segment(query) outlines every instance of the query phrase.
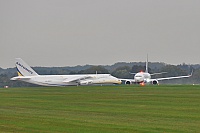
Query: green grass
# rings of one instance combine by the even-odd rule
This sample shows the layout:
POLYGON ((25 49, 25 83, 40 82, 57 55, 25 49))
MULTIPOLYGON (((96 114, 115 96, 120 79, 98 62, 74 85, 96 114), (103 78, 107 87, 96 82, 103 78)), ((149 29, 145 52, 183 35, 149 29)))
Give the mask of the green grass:
POLYGON ((76 132, 91 132, 95 133, 116 132, 156 133, 171 132, 185 133, 200 132, 200 86, 192 86, 188 85, 184 86, 180 85, 175 86, 171 85, 167 86, 162 85, 158 86, 147 86, 143 87, 139 86, 90 86, 68 87, 46 87, 24 88, 7 88, 9 89, 0 88, 0 132, 76 132))

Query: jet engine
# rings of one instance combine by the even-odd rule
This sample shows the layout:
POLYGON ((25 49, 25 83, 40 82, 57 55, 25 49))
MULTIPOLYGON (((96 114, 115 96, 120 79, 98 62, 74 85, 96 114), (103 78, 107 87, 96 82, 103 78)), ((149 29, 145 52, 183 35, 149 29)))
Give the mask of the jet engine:
POLYGON ((158 80, 153 80, 152 83, 154 85, 159 85, 159 84, 158 80))

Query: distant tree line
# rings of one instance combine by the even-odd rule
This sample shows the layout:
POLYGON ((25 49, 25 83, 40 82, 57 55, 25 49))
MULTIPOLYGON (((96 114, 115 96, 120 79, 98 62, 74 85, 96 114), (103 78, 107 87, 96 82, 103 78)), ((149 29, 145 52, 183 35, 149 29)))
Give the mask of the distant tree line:
MULTIPOLYGON (((60 74, 58 75, 75 74, 96 74, 94 73, 103 74, 109 73, 112 75, 119 78, 133 78, 134 75, 130 74, 131 73, 136 73, 140 71, 145 71, 145 62, 140 62, 126 63, 120 62, 122 63, 117 63, 113 65, 109 66, 97 66, 87 65, 83 66, 67 67, 33 67, 33 68, 38 74, 45 75, 55 75, 60 74)), ((166 80, 159 83, 164 84, 200 84, 200 65, 189 65, 182 63, 184 64, 176 65, 171 65, 163 63, 151 63, 150 61, 149 66, 149 73, 167 72, 167 73, 159 75, 152 76, 152 78, 167 77, 183 75, 188 75, 193 69, 193 76, 190 78, 171 80, 166 80)), ((4 69, 0 68, 0 87, 8 86, 11 87, 15 87, 38 86, 31 84, 27 83, 18 81, 11 81, 10 78, 18 75, 17 74, 16 68, 12 68, 4 69)))

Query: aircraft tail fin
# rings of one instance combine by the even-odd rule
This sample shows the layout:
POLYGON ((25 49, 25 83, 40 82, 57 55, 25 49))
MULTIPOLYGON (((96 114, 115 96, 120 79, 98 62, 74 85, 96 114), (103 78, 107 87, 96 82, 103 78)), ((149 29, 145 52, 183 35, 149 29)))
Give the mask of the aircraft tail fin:
POLYGON ((37 76, 38 74, 27 64, 20 58, 16 58, 16 62, 15 63, 17 70, 18 76, 37 76))
POLYGON ((148 73, 148 54, 147 54, 146 67, 146 68, 145 72, 148 73))

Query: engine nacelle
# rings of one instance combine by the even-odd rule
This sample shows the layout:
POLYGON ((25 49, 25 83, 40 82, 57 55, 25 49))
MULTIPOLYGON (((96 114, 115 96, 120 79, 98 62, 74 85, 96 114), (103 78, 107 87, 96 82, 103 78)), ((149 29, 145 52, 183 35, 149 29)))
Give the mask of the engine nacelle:
POLYGON ((158 80, 153 80, 152 83, 154 85, 159 85, 159 84, 158 80))

